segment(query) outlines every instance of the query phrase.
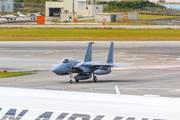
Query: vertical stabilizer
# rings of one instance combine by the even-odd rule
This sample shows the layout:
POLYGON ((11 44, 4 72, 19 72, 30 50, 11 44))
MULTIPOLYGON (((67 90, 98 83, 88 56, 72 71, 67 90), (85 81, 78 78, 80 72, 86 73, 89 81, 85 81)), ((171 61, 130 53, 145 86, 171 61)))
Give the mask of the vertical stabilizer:
POLYGON ((19 16, 23 15, 19 12, 17 12, 19 16))
POLYGON ((89 42, 89 43, 86 54, 84 61, 84 62, 88 62, 91 61, 92 57, 92 42, 89 42))
POLYGON ((111 46, 110 47, 108 56, 107 63, 113 63, 113 48, 114 42, 111 42, 111 46))
POLYGON ((22 12, 17 12, 19 17, 23 17, 26 16, 20 13, 22 12))

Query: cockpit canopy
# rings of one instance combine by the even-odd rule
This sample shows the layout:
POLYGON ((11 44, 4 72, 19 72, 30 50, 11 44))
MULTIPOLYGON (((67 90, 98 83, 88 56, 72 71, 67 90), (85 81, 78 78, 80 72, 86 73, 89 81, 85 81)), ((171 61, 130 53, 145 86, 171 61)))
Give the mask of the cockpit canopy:
POLYGON ((60 63, 68 63, 74 59, 70 58, 66 57, 67 58, 63 58, 60 63))

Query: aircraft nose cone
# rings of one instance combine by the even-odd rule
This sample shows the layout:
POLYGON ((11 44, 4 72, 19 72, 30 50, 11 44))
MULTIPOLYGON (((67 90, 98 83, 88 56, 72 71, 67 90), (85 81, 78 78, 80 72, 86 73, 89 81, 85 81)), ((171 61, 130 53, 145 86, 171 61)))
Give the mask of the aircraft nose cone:
POLYGON ((57 67, 55 67, 52 71, 52 72, 57 73, 58 71, 57 67))
POLYGON ((63 73, 64 66, 61 64, 59 64, 59 65, 55 67, 52 71, 52 72, 58 74, 59 76, 62 72, 63 73))

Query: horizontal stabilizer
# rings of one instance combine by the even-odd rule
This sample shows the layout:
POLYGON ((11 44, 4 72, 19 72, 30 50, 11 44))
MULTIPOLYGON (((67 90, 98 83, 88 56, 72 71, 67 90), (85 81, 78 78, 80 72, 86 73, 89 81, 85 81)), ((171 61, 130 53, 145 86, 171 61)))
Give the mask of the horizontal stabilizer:
POLYGON ((122 63, 120 64, 114 64, 113 67, 120 67, 131 66, 134 64, 130 63, 122 63))

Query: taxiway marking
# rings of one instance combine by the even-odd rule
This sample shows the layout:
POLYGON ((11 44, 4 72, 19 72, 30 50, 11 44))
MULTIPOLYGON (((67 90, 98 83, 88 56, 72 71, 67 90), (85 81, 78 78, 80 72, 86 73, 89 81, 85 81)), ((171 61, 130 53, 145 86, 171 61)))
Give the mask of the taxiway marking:
POLYGON ((47 52, 44 53, 52 53, 61 52, 59 51, 51 51, 47 52))
POLYGON ((112 70, 118 70, 131 69, 161 69, 174 68, 179 68, 180 66, 180 65, 164 65, 160 66, 132 66, 122 67, 112 68, 112 70))
POLYGON ((177 62, 179 62, 180 60, 175 60, 177 61, 173 61, 168 64, 171 64, 177 62))
POLYGON ((157 75, 147 76, 141 78, 152 78, 156 77, 165 76, 171 75, 180 74, 180 72, 175 72, 177 73, 170 73, 157 75))
POLYGON ((88 85, 95 84, 99 84, 97 81, 96 83, 94 82, 92 83, 85 84, 81 84, 73 85, 74 84, 69 85, 62 89, 63 92, 66 88, 67 89, 75 87, 88 85))
POLYGON ((76 85, 71 85, 70 87, 70 85, 62 89, 63 92, 65 89, 76 87, 85 85, 87 84, 78 84, 76 85))
POLYGON ((49 77, 36 79, 31 79, 23 82, 37 81, 38 80, 39 81, 40 80, 44 80, 54 78, 63 77, 67 77, 65 76, 59 76, 55 77, 49 77))

